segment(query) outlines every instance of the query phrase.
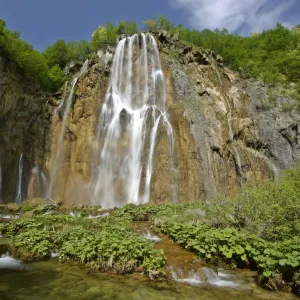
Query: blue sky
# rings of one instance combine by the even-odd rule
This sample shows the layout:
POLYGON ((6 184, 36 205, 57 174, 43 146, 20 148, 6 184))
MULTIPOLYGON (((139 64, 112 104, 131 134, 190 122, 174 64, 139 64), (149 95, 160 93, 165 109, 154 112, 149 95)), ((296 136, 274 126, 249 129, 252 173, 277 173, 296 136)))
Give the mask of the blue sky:
POLYGON ((141 24, 143 20, 148 19, 160 14, 166 16, 175 24, 182 24, 188 27, 198 29, 209 28, 213 29, 226 27, 231 31, 246 35, 252 32, 258 32, 274 26, 278 21, 290 27, 300 23, 300 0, 294 0, 47 0, 0 0, 0 17, 6 21, 8 28, 21 32, 21 37, 33 45, 36 49, 41 50, 59 39, 63 39, 67 41, 85 39, 89 40, 96 27, 109 21, 116 24, 119 20, 133 20, 141 24))

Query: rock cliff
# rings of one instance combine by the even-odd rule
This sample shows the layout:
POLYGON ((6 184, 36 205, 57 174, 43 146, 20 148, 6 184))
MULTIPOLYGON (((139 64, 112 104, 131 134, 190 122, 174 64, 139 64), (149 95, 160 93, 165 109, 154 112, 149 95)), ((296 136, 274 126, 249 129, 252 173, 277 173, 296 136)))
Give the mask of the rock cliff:
MULTIPOLYGON (((164 202, 171 201, 170 184, 176 192, 178 201, 192 201, 210 198, 217 193, 222 192, 230 195, 236 193, 245 181, 258 181, 277 174, 280 169, 287 168, 300 159, 300 113, 291 109, 285 109, 295 101, 287 97, 277 96, 270 98, 270 88, 263 83, 239 78, 238 74, 225 67, 221 58, 212 52, 184 44, 162 32, 156 36, 167 86, 167 112, 174 131, 174 166, 176 177, 176 184, 169 178, 170 158, 167 133, 160 127, 158 133, 151 188, 151 202, 164 202)), ((56 155, 58 137, 61 127, 61 122, 69 87, 66 85, 65 92, 55 95, 54 99, 33 88, 29 88, 15 72, 8 69, 4 62, 0 60, 0 143, 2 174, 2 198, 5 202, 14 201, 18 175, 18 162, 20 155, 24 153, 23 197, 44 196, 48 178, 56 155)), ((90 192, 91 164, 96 142, 95 138, 99 114, 107 88, 114 49, 109 48, 92 55, 89 60, 88 71, 78 79, 60 153, 60 162, 54 189, 53 198, 66 204, 89 204, 91 197, 90 192)))
POLYGON ((23 170, 21 187, 22 199, 26 199, 29 182, 32 172, 38 172, 43 165, 45 160, 46 149, 50 132, 49 127, 51 119, 51 107, 49 104, 47 96, 36 86, 29 82, 24 80, 17 70, 0 56, 0 166, 1 170, 0 187, 0 200, 7 202, 14 202, 16 197, 19 173, 18 167, 21 154, 23 153, 23 170))

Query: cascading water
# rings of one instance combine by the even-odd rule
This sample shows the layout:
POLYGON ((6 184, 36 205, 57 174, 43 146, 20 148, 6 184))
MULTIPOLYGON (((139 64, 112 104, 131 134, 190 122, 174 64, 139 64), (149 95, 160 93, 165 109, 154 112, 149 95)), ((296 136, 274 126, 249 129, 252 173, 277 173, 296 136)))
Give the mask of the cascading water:
POLYGON ((151 34, 142 34, 122 39, 117 46, 112 66, 110 82, 101 111, 96 136, 98 143, 93 162, 92 189, 93 203, 108 208, 129 203, 141 204, 149 202, 153 167, 153 160, 158 130, 162 126, 167 133, 170 143, 169 156, 171 157, 170 176, 174 179, 174 167, 172 159, 174 145, 172 128, 166 113, 166 86, 156 42, 151 34))
MULTIPOLYGON (((67 123, 67 119, 72 103, 73 97, 75 90, 76 84, 79 78, 82 74, 87 72, 88 62, 88 60, 86 60, 82 67, 80 72, 79 75, 74 78, 71 84, 71 88, 70 93, 67 99, 65 106, 62 122, 60 133, 57 141, 55 155, 50 175, 50 181, 49 185, 47 189, 46 196, 47 198, 51 198, 53 193, 53 189, 54 185, 57 175, 58 168, 61 162, 61 153, 63 145, 63 141, 66 127, 67 123)), ((60 106, 57 108, 59 109, 62 107, 60 106)))
POLYGON ((22 153, 19 159, 18 170, 18 178, 16 194, 16 198, 15 202, 19 204, 22 202, 22 186, 23 168, 23 153, 22 153))
POLYGON ((30 179, 28 184, 27 193, 29 199, 37 197, 45 197, 46 195, 48 183, 47 177, 41 167, 37 164, 35 164, 30 173, 30 179))

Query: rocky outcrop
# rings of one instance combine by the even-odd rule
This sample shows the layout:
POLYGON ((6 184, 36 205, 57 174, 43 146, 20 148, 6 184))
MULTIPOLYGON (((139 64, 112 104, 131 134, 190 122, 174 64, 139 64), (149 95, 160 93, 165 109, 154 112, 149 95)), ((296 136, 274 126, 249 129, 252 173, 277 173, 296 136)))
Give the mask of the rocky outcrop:
POLYGON ((263 82, 250 82, 246 88, 247 93, 250 99, 251 103, 248 108, 249 115, 250 115, 257 127, 257 140, 254 141, 257 148, 263 148, 269 157, 277 167, 281 169, 291 167, 295 162, 300 160, 300 113, 293 108, 298 103, 294 100, 287 97, 275 95, 274 99, 270 99, 268 89, 263 82))
POLYGON ((179 188, 182 201, 189 200, 192 193, 192 200, 204 197, 208 199, 217 193, 235 194, 245 181, 257 181, 277 174, 279 169, 290 167, 299 159, 299 111, 284 111, 283 107, 293 102, 292 99, 276 96, 272 103, 269 98, 270 89, 262 83, 243 80, 235 73, 224 67, 221 57, 217 56, 212 52, 181 43, 174 37, 162 38, 161 32, 158 37, 163 61, 167 72, 169 87, 172 91, 170 113, 172 124, 176 134, 178 168, 180 175, 179 188), (191 184, 187 184, 185 171, 191 178, 191 184), (178 115, 173 111, 182 111, 178 115))

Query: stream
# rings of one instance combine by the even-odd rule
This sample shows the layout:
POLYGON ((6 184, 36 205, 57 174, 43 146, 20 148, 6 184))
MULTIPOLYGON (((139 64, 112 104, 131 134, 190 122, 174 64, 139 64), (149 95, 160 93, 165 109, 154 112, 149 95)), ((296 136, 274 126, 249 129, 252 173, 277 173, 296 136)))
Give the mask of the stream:
POLYGON ((131 299, 135 300, 142 299, 156 300, 161 299, 171 300, 180 299, 226 300, 233 299, 254 300, 281 299, 297 299, 297 297, 289 293, 280 292, 276 293, 267 291, 257 286, 255 282, 257 273, 247 270, 237 270, 215 269, 198 260, 194 254, 184 249, 166 237, 156 235, 153 231, 150 222, 136 222, 132 225, 134 231, 143 235, 154 243, 156 248, 163 249, 166 257, 168 275, 166 279, 161 281, 151 281, 142 272, 123 276, 93 271, 75 263, 61 263, 55 254, 53 259, 46 261, 23 263, 7 255, 0 255, 0 300, 12 299, 19 300, 38 300, 43 299, 47 300, 62 299, 66 300, 85 299, 91 300, 95 299, 131 299))

